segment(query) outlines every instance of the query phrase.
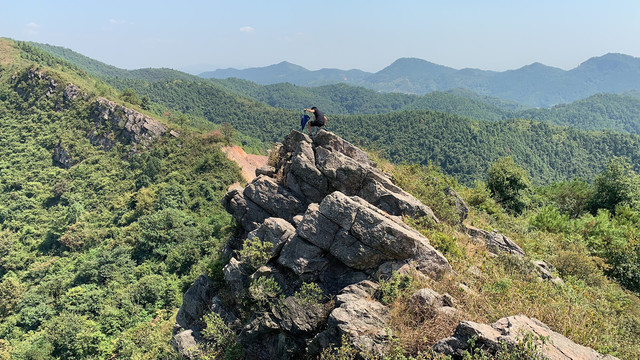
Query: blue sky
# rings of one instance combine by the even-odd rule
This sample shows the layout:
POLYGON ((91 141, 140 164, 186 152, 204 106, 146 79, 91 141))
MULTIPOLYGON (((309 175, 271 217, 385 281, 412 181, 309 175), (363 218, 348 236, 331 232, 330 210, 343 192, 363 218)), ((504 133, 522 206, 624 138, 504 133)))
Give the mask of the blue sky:
POLYGON ((581 1, 515 0, 508 1, 434 0, 428 1, 382 0, 311 0, 259 1, 237 0, 213 1, 91 1, 64 1, 0 0, 0 36, 66 47, 90 57, 121 68, 164 67, 196 71, 230 67, 242 68, 269 65, 286 60, 313 70, 324 68, 359 69, 375 72, 401 57, 415 57, 456 68, 468 67, 499 71, 518 68, 536 62, 565 69, 574 68, 588 58, 614 52, 640 57, 640 0, 581 1))

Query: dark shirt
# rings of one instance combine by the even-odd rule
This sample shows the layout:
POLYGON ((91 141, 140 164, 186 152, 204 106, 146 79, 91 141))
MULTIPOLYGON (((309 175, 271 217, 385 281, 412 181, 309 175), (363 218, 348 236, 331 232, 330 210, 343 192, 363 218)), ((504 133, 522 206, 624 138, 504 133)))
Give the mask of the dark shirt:
POLYGON ((325 121, 323 112, 316 108, 314 112, 315 120, 316 123, 324 125, 325 121))

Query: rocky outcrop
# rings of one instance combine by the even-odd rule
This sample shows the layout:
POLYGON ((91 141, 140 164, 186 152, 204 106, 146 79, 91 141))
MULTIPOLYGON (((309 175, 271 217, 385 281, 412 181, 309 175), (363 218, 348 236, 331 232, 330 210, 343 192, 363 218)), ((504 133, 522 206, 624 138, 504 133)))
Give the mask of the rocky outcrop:
POLYGON ((59 141, 54 148, 53 156, 52 157, 54 164, 63 168, 67 169, 76 164, 77 163, 72 157, 69 153, 68 149, 59 141))
POLYGON ((89 135, 89 139, 93 145, 101 146, 104 149, 110 149, 117 143, 129 144, 147 146, 153 141, 167 132, 166 127, 155 119, 131 109, 125 107, 102 97, 98 97, 92 107, 92 116, 95 126, 94 130, 89 135))
POLYGON ((521 257, 525 256, 525 252, 515 243, 510 239, 494 230, 491 232, 470 226, 466 226, 466 233, 475 241, 484 243, 488 251, 494 254, 506 253, 521 257))
POLYGON ((315 336, 309 348, 310 355, 317 355, 333 344, 340 343, 341 339, 346 338, 359 353, 377 356, 383 355, 393 334, 388 328, 387 323, 389 311, 383 304, 373 299, 373 295, 378 288, 377 284, 367 280, 346 287, 336 296, 336 306, 329 316, 327 323, 327 329, 315 336))
POLYGON ((451 356, 455 359, 461 359, 464 351, 469 349, 469 340, 475 337, 475 345, 477 349, 481 349, 492 355, 496 355, 503 345, 512 348, 528 334, 533 335, 532 340, 537 342, 543 356, 551 360, 597 360, 604 359, 613 360, 617 358, 607 355, 603 355, 590 348, 578 345, 559 333, 552 331, 549 327, 537 320, 522 315, 518 315, 500 319, 491 325, 481 324, 468 321, 461 322, 456 329, 452 337, 443 340, 437 343, 433 347, 435 351, 451 356), (544 343, 538 339, 545 336, 544 343))
MULTIPOLYGON (((434 223, 438 221, 431 209, 392 183, 389 177, 379 170, 363 151, 331 133, 321 130, 313 140, 300 132, 292 131, 270 156, 270 167, 256 171, 257 177, 245 187, 232 189, 221 201, 241 227, 240 236, 230 242, 225 253, 231 258, 223 271, 228 296, 219 296, 227 301, 216 306, 216 311, 242 323, 238 328, 238 339, 251 359, 291 359, 303 357, 310 345, 318 353, 330 345, 339 345, 344 335, 362 351, 381 353, 389 341, 386 307, 372 298, 377 285, 373 281, 391 274, 391 270, 411 267, 435 279, 451 269, 447 259, 431 246, 427 238, 403 223, 402 216, 429 217, 434 223), (245 244, 245 238, 265 244, 262 256, 264 264, 258 264, 238 252, 245 244), (299 293, 305 284, 313 284, 324 301, 311 304, 301 303, 299 293), (266 280, 271 281, 269 291, 278 291, 277 297, 264 300, 270 296, 263 286, 266 280), (260 296, 262 300, 259 310, 249 304, 260 296), (326 301, 335 297, 335 303, 326 301)), ((201 308, 191 305, 191 301, 180 310, 182 333, 189 327, 184 319, 198 313, 201 308)), ((204 293, 203 286, 197 284, 184 296, 194 300, 204 293)), ((210 299, 201 299, 204 308, 214 302, 210 299)))

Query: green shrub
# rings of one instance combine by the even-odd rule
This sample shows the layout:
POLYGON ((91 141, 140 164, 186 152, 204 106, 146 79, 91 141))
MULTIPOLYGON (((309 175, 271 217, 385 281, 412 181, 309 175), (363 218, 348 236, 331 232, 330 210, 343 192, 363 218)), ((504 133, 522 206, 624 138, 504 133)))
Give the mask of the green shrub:
POLYGON ((204 353, 202 357, 205 359, 242 359, 244 354, 242 347, 237 342, 235 334, 224 321, 219 314, 213 312, 204 315, 202 319, 206 327, 202 331, 202 335, 207 342, 203 349, 204 353))
POLYGON ((507 210, 515 214, 521 214, 530 201, 528 195, 531 185, 527 171, 523 168, 517 165, 511 157, 505 157, 494 162, 488 170, 487 175, 487 186, 498 203, 502 205, 507 210))
POLYGON ((254 270, 259 268, 261 266, 265 265, 272 255, 272 251, 273 245, 271 242, 263 242, 256 237, 250 239, 246 239, 243 244, 243 248, 240 250, 238 252, 240 259, 253 268, 254 270))
POLYGON ((378 296, 377 297, 384 305, 389 304, 396 300, 401 293, 405 290, 409 289, 412 285, 412 278, 407 275, 402 275, 395 273, 388 279, 383 279, 379 281, 379 288, 377 292, 378 296))
POLYGON ((621 285, 637 294, 640 294, 640 243, 626 248, 614 250, 610 255, 611 268, 607 273, 616 279, 621 285))
POLYGON ((548 358, 542 354, 542 348, 548 340, 548 337, 541 336, 528 332, 522 337, 518 338, 516 345, 511 345, 506 342, 501 340, 499 344, 499 348, 495 354, 491 354, 484 349, 477 347, 477 336, 474 336, 468 340, 469 349, 464 351, 462 355, 462 360, 490 360, 494 359, 507 360, 545 360, 548 358))
POLYGON ((319 305, 323 298, 323 291, 317 283, 309 283, 305 282, 298 291, 295 292, 294 296, 299 305, 319 305))
POLYGON ((254 302, 256 310, 261 311, 268 309, 279 301, 279 296, 282 292, 280 287, 273 277, 259 276, 250 283, 249 290, 249 295, 252 301, 254 302))
POLYGON ((537 189, 537 191, 547 202, 551 202, 562 214, 567 214, 570 218, 575 219, 589 210, 589 203, 593 196, 593 186, 581 179, 570 180, 551 184, 537 189))
POLYGON ((569 225, 569 214, 561 214, 559 210, 555 206, 549 205, 538 210, 530 220, 530 224, 540 230, 555 233, 567 232, 569 225))

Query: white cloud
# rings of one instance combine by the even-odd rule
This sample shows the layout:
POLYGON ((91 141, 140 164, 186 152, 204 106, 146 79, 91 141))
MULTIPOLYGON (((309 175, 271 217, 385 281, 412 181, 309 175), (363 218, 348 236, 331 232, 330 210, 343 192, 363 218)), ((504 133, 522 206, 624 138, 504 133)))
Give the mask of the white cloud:
POLYGON ((112 18, 111 18, 107 21, 111 24, 121 24, 132 25, 133 23, 126 20, 120 20, 112 18))
POLYGON ((33 22, 28 22, 30 23, 26 24, 27 30, 27 34, 32 35, 37 35, 39 26, 37 23, 33 22))
POLYGON ((241 32, 250 33, 255 31, 255 29, 253 27, 249 26, 244 26, 246 27, 241 27, 240 30, 241 32))

